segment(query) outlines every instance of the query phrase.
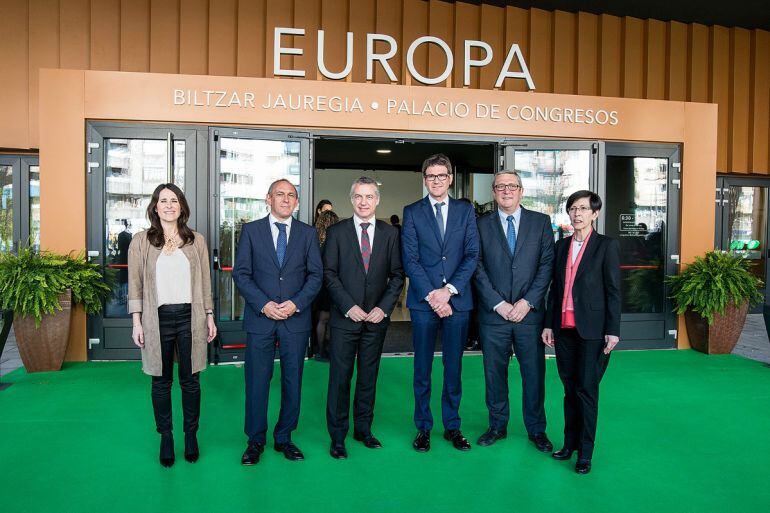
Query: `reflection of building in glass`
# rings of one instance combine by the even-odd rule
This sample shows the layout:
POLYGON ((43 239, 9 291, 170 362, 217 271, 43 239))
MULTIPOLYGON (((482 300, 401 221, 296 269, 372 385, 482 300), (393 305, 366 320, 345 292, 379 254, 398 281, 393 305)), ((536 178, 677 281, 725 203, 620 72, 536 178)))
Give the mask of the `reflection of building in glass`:
POLYGON ((14 236, 13 231, 14 226, 13 223, 13 188, 12 184, 13 172, 13 166, 0 166, 0 186, 2 187, 0 197, 0 252, 7 252, 13 249, 14 236))
POLYGON ((747 242, 751 240, 758 240, 763 243, 766 226, 766 222, 764 214, 765 201, 763 188, 757 187, 730 187, 729 212, 730 242, 737 241, 747 242))
POLYGON ((644 158, 636 157, 634 161, 634 182, 635 224, 640 227, 640 235, 646 235, 645 231, 654 232, 660 230, 666 218, 667 192, 667 159, 653 158, 644 158))

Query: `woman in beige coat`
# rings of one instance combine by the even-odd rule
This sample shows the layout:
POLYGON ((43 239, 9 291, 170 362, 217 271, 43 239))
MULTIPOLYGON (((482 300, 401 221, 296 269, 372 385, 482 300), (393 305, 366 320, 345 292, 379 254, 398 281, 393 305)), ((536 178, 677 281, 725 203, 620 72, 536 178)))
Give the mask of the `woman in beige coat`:
POLYGON ((200 393, 199 372, 206 367, 207 344, 215 338, 217 331, 213 317, 213 306, 208 251, 203 237, 186 226, 191 212, 183 193, 177 186, 171 183, 158 185, 153 194, 146 213, 152 227, 133 236, 128 255, 129 287, 128 308, 133 320, 133 342, 141 348, 143 371, 152 377, 152 401, 157 430, 161 435, 159 460, 163 466, 170 467, 175 460, 172 430, 171 387, 173 380, 173 363, 176 354, 178 361, 178 373, 182 395, 185 441, 185 459, 190 462, 198 461, 199 453, 197 435, 200 407, 200 393))

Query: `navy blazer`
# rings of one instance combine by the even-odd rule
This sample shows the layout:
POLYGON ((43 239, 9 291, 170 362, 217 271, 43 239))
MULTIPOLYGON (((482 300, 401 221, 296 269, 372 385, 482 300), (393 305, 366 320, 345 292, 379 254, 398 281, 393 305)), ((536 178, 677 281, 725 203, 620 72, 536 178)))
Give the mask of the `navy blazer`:
POLYGON ((545 311, 545 299, 553 272, 554 248, 553 233, 549 216, 522 208, 514 255, 510 251, 497 209, 492 213, 478 219, 478 229, 480 241, 480 257, 474 279, 480 305, 478 314, 480 323, 503 324, 508 322, 494 311, 494 307, 502 301, 506 301, 512 304, 523 298, 533 305, 534 309, 528 313, 520 323, 525 324, 542 324, 545 311))
POLYGON ((262 308, 270 301, 280 303, 290 299, 297 307, 298 311, 283 322, 290 332, 311 331, 311 306, 322 285, 323 271, 317 233, 312 227, 293 218, 283 266, 279 267, 268 216, 243 225, 232 275, 236 286, 246 302, 242 329, 251 333, 270 333, 274 328, 276 322, 262 313, 262 308))
POLYGON ((472 287, 470 282, 477 265, 479 249, 479 241, 473 206, 466 202, 449 198, 445 236, 442 243, 436 217, 428 196, 404 208, 402 231, 402 257, 404 269, 409 279, 409 285, 407 303, 408 308, 430 311, 430 306, 424 298, 433 290, 443 287, 445 283, 451 283, 459 293, 451 297, 450 302, 453 309, 459 311, 469 311, 473 309, 472 287))

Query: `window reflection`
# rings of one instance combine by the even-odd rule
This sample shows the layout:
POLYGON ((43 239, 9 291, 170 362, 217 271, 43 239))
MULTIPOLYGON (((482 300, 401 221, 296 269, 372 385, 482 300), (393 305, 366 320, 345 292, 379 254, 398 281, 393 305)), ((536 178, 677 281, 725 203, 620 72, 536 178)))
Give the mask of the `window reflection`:
POLYGON ((0 165, 0 252, 9 252, 13 250, 14 236, 14 229, 13 210, 14 206, 13 187, 12 181, 13 177, 13 166, 7 165, 0 165))
POLYGON ((34 250, 40 250, 40 173, 39 166, 34 165, 29 167, 29 217, 30 245, 34 250))
POLYGON ((729 232, 728 247, 723 249, 732 249, 744 255, 749 262, 750 270, 764 282, 766 281, 764 261, 762 255, 766 247, 768 189, 764 187, 744 187, 730 186, 729 192, 728 228, 729 232))

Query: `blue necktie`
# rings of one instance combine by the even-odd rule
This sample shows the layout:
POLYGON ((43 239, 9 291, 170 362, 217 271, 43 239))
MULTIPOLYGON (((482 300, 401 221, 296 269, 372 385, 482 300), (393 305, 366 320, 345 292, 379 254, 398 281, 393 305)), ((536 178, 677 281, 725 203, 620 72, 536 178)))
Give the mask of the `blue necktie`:
POLYGON ((508 245, 512 255, 514 254, 516 243, 516 232, 515 227, 513 221, 513 216, 509 215, 507 218, 507 239, 508 245))
POLYGON ((445 203, 441 202, 435 204, 436 214, 436 218, 438 225, 440 235, 442 242, 445 234, 445 230, 444 223, 442 209, 445 203))
POLYGON ((277 239, 276 248, 277 258, 280 266, 282 267, 286 253, 287 243, 287 239, 286 224, 278 222, 275 222, 276 227, 278 228, 279 232, 277 239))

